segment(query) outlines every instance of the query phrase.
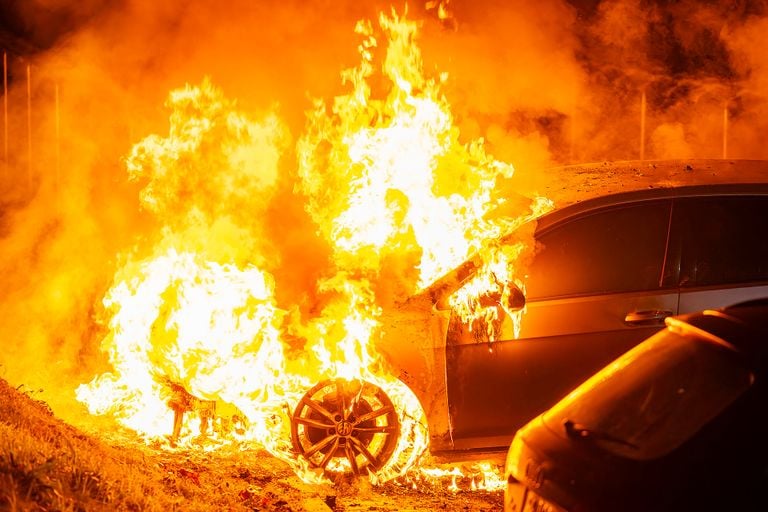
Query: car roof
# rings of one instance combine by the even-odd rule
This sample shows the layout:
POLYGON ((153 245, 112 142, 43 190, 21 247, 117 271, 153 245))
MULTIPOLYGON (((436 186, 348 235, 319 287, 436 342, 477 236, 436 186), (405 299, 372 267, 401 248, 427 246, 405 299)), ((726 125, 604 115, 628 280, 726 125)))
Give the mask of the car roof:
POLYGON ((749 364, 758 367, 762 367, 768 354, 768 298, 719 309, 711 309, 676 317, 676 319, 670 319, 668 323, 682 322, 713 335, 722 340, 744 355, 749 364))
POLYGON ((550 199, 558 209, 585 200, 618 193, 658 188, 672 188, 690 185, 705 185, 735 183, 768 183, 768 160, 708 159, 686 159, 682 160, 655 160, 600 162, 551 167, 538 170, 520 169, 509 178, 499 183, 498 192, 501 196, 518 195, 531 198, 541 196, 550 199))
POLYGON ((765 194, 765 189, 768 185, 768 160, 708 159, 690 159, 686 160, 658 160, 603 162, 544 168, 539 170, 521 169, 511 177, 497 182, 495 196, 503 202, 487 215, 489 219, 514 219, 534 205, 534 198, 545 197, 553 207, 536 215, 540 230, 569 216, 604 206, 626 202, 672 197, 684 194, 744 193, 748 192, 765 194))
POLYGON ((688 185, 669 185, 626 192, 615 193, 597 197, 556 209, 541 216, 538 220, 538 230, 543 230, 556 223, 575 215, 581 215, 590 211, 612 206, 656 200, 684 197, 698 197, 732 195, 759 195, 768 196, 768 182, 745 182, 743 183, 719 183, 688 185))

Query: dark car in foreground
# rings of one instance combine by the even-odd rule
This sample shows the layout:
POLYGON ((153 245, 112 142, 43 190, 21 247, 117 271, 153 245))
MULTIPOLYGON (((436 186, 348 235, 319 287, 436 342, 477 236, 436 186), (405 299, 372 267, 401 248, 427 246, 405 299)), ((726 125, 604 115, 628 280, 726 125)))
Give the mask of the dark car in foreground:
POLYGON ((719 510, 768 510, 768 348, 768 301, 753 301, 740 305, 666 319, 666 328, 639 344, 581 384, 557 404, 525 425, 515 436, 507 455, 505 505, 506 512, 651 510, 656 511, 719 510))

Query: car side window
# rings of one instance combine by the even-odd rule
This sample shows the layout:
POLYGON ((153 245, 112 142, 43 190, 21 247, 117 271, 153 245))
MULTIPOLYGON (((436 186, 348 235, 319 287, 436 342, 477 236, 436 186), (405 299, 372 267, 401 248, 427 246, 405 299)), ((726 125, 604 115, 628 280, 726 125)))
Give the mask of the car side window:
POLYGON ((526 282, 527 295, 531 299, 565 296, 637 291, 659 289, 668 234, 671 200, 656 200, 607 208, 561 223, 537 236, 537 253, 529 270, 526 282))
POLYGON ((680 232, 682 248, 680 283, 682 287, 687 287, 745 283, 757 281, 768 281, 768 198, 757 196, 722 196, 679 199, 675 206, 676 227, 680 232))

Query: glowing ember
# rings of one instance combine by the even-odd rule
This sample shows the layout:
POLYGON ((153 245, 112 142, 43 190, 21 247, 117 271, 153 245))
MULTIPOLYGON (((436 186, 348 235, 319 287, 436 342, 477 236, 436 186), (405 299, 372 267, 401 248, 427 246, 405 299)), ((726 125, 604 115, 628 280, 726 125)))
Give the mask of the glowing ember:
POLYGON ((433 486, 438 482, 451 492, 470 491, 476 491, 480 490, 490 492, 501 491, 506 487, 507 481, 502 477, 503 471, 501 467, 495 466, 488 462, 478 462, 461 468, 460 465, 454 465, 449 469, 438 467, 419 467, 410 472, 399 482, 403 485, 409 485, 416 489, 425 486, 433 486))

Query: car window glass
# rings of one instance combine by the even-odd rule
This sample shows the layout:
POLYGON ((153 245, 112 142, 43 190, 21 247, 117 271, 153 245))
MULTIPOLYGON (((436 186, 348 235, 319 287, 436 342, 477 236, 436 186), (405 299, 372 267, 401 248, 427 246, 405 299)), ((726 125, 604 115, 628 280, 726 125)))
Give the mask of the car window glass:
POLYGON ((589 437, 607 451, 634 459, 647 460, 663 456, 682 444, 750 387, 754 378, 753 374, 743 366, 736 352, 721 345, 700 338, 693 333, 682 333, 667 328, 629 352, 594 376, 545 414, 545 419, 550 426, 564 425, 567 420, 583 429, 582 438, 589 437))
POLYGON ((768 197, 704 197, 679 200, 679 207, 675 206, 676 216, 680 215, 679 228, 682 239, 681 285, 685 287, 714 285, 768 280, 768 197))
POLYGON ((526 286, 529 299, 559 296, 649 290, 659 288, 668 232, 670 201, 652 201, 638 204, 612 207, 565 222, 537 236, 537 253, 529 271, 526 286))

